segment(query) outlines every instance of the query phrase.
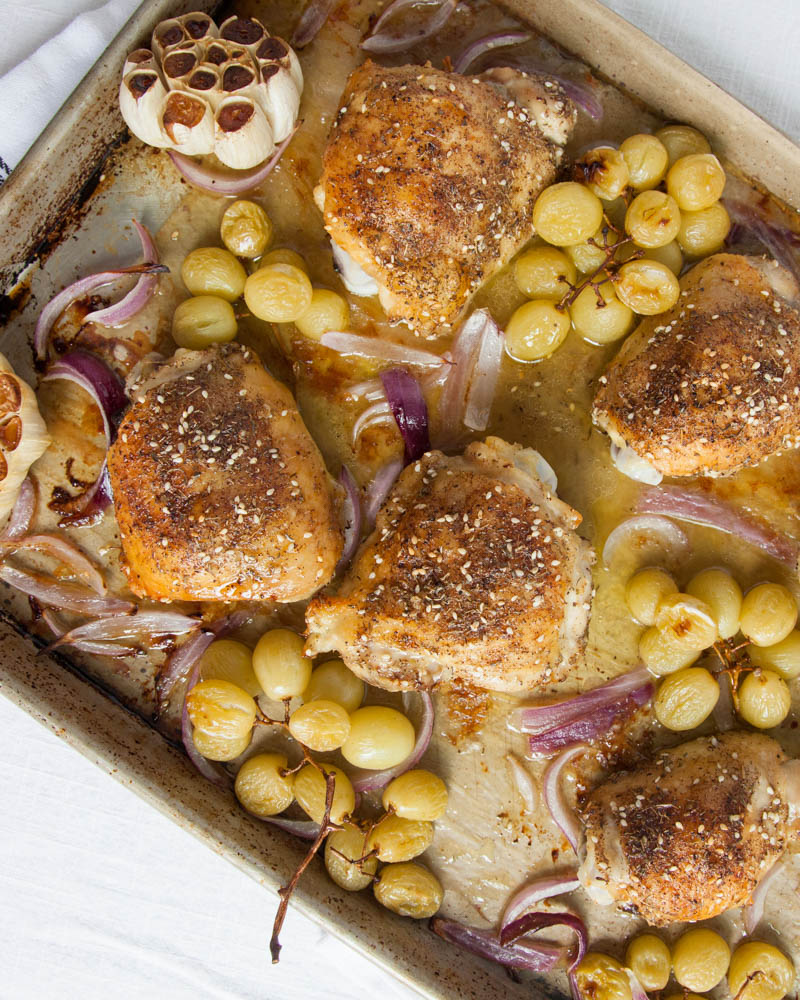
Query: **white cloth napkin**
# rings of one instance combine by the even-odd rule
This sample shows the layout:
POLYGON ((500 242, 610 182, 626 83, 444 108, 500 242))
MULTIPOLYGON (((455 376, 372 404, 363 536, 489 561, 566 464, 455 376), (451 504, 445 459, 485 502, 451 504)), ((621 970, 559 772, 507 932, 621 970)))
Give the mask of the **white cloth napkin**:
POLYGON ((23 46, 32 35, 35 39, 48 21, 64 27, 43 43, 36 45, 31 54, 0 77, 0 184, 5 179, 118 32, 139 4, 139 0, 113 0, 100 4, 71 4, 61 0, 52 0, 51 8, 46 4, 28 7, 23 3, 1 4, 6 52, 3 63, 14 54, 10 46, 19 38, 23 46), (76 5, 85 8, 76 16, 72 16, 76 5))

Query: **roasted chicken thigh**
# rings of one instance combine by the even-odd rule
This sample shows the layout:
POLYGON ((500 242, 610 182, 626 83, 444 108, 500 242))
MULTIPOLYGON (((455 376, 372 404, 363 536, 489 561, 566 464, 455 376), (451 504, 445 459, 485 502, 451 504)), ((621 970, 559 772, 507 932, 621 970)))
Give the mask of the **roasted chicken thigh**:
POLYGON ((780 856, 797 821, 789 806, 792 796, 788 791, 794 761, 789 763, 780 746, 769 737, 758 733, 731 732, 716 736, 700 738, 660 753, 654 761, 636 770, 613 775, 591 793, 581 809, 586 833, 579 878, 595 901, 633 907, 651 925, 703 920, 747 903, 761 878, 780 856))
POLYGON ((800 290, 794 278, 774 260, 719 253, 694 266, 681 280, 681 296, 676 306, 665 314, 645 318, 625 343, 606 373, 594 402, 593 421, 611 437, 614 458, 621 469, 652 483, 663 476, 723 475, 757 463, 780 450, 800 446, 800 290))
POLYGON ((134 594, 161 600, 266 600, 286 602, 307 598, 330 579, 343 546, 333 487, 319 452, 304 425, 289 390, 272 378, 252 352, 236 344, 199 352, 182 350, 147 383, 132 391, 134 401, 108 454, 108 465, 128 578, 134 594))
POLYGON ((522 692, 562 677, 579 654, 589 617, 592 555, 589 545, 574 532, 582 518, 545 485, 537 471, 538 454, 495 438, 468 446, 463 456, 449 457, 435 450, 405 469, 379 514, 375 529, 362 546, 336 593, 318 595, 307 608, 308 653, 338 651, 349 668, 373 685, 392 690, 428 688, 455 679, 492 690, 522 692))
POLYGON ((555 179, 556 167, 575 120, 575 110, 556 82, 508 69, 467 77, 426 66, 381 67, 368 60, 350 76, 324 156, 322 178, 314 194, 334 245, 361 270, 361 283, 350 286, 356 294, 378 294, 391 322, 403 320, 422 335, 454 323, 478 286, 506 263, 533 234, 532 213, 537 194, 555 179))

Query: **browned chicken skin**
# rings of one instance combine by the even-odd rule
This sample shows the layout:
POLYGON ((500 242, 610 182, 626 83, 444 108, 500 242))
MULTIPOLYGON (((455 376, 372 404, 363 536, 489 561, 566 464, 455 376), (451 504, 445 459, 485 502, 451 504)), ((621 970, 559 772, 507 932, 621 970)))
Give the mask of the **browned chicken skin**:
POLYGON ((682 294, 676 307, 662 315, 645 318, 623 346, 604 377, 594 402, 593 421, 610 435, 617 446, 626 445, 664 476, 722 475, 756 464, 777 451, 800 446, 800 290, 791 275, 773 260, 720 253, 701 262, 681 279, 682 294))
POLYGON ((157 373, 156 384, 134 391, 134 401, 108 454, 108 465, 128 578, 134 594, 161 600, 271 600, 285 602, 306 598, 330 579, 343 546, 330 480, 319 452, 305 428, 289 390, 272 378, 254 354, 236 344, 200 352, 181 351, 157 373))
POLYGON ((535 471, 537 453, 492 438, 469 446, 463 456, 448 457, 434 450, 405 470, 380 512, 374 531, 363 545, 335 595, 318 595, 307 609, 308 652, 338 651, 350 669, 370 683, 390 690, 424 688, 455 679, 497 691, 525 691, 563 676, 580 651, 589 615, 591 549, 574 531, 582 518, 544 485, 535 471))
POLYGON ((556 83, 510 70, 490 71, 485 80, 419 66, 385 68, 368 61, 351 75, 324 155, 323 174, 315 195, 333 241, 378 283, 380 299, 391 321, 403 320, 422 335, 432 333, 438 326, 453 324, 478 286, 510 259, 533 234, 532 209, 539 192, 554 180, 562 148, 574 124, 575 110, 556 83))
POLYGON ((758 733, 731 732, 714 737, 703 737, 660 753, 654 761, 636 770, 613 775, 591 793, 580 811, 585 825, 585 841, 579 878, 596 901, 632 907, 652 925, 704 920, 747 903, 762 876, 777 861, 794 829, 794 815, 790 815, 790 765, 780 746, 769 737, 758 733))

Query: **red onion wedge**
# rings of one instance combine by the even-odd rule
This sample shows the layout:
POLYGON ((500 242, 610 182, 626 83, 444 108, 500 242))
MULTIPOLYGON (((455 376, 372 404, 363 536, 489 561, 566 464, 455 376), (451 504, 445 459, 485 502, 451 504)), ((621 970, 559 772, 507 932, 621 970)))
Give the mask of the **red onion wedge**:
POLYGON ((488 313, 475 360, 464 416, 464 424, 472 430, 481 431, 485 430, 488 424, 504 353, 505 341, 504 335, 488 313))
MULTIPOLYGON (((633 971, 627 968, 625 970, 630 983, 631 989, 632 1000, 649 1000, 648 995, 633 971)), ((581 1000, 579 991, 577 988, 577 984, 573 982, 574 977, 574 973, 571 973, 570 978, 571 985, 573 986, 573 995, 576 1000, 581 1000)))
POLYGON ((740 200, 725 198, 723 203, 733 221, 746 230, 750 231, 775 259, 800 281, 800 253, 797 235, 790 230, 775 225, 757 207, 740 200))
MULTIPOLYGON (((93 323, 108 327, 121 326, 141 311, 150 300, 155 292, 158 284, 158 272, 151 270, 142 274, 133 288, 118 302, 104 309, 93 312, 86 316, 84 323, 93 323)), ((159 255, 148 230, 134 218, 133 223, 140 240, 145 264, 160 265, 159 255)), ((169 268, 163 267, 161 272, 167 272, 169 268)))
POLYGON ((459 74, 464 74, 475 61, 487 53, 497 48, 506 47, 523 43, 527 41, 532 37, 529 32, 519 31, 510 31, 502 33, 497 33, 485 36, 470 44, 455 61, 452 71, 459 74))
MULTIPOLYGON (((140 648, 121 646, 111 641, 88 641, 72 643, 70 647, 74 650, 80 650, 93 655, 117 658, 132 657, 137 655, 141 652, 140 648)), ((43 609, 42 617, 55 636, 59 637, 66 633, 68 629, 52 609, 43 609)))
POLYGON ((167 659, 158 676, 156 685, 159 701, 163 702, 168 698, 176 683, 188 675, 196 663, 211 643, 217 639, 222 638, 243 626, 252 616, 244 611, 237 611, 210 623, 201 623, 202 630, 184 642, 167 659))
POLYGON ((362 771, 350 777, 355 791, 360 794, 383 789, 391 780, 416 766, 428 749, 433 731, 435 713, 432 699, 429 693, 422 691, 416 693, 422 701, 422 715, 417 731, 415 744, 409 756, 401 763, 390 769, 379 771, 362 771))
POLYGON ((351 438, 352 448, 356 449, 362 434, 371 427, 391 425, 394 421, 392 410, 384 393, 384 399, 373 403, 362 412, 353 424, 351 438))
POLYGON ((536 786, 529 772, 513 753, 507 753, 505 758, 508 764, 518 792, 528 814, 535 812, 539 797, 536 786))
POLYGON ((276 167, 302 122, 298 121, 288 136, 278 147, 269 161, 248 171, 239 171, 235 174, 225 173, 202 165, 187 156, 173 150, 167 151, 178 172, 192 185, 206 191, 223 196, 237 196, 258 187, 276 167))
POLYGON ((371 530, 374 525, 377 515, 403 469, 403 460, 397 459, 389 462, 380 469, 367 488, 364 511, 364 517, 367 528, 371 530))
POLYGON ((736 536, 761 550, 796 573, 800 565, 800 542, 740 510, 727 502, 702 493, 675 486, 644 489, 639 497, 638 508, 644 512, 670 517, 722 531, 736 536))
POLYGON ((535 944, 519 940, 509 945, 503 946, 493 932, 469 927, 440 917, 433 917, 429 924, 431 930, 443 939, 483 958, 509 968, 540 973, 551 971, 567 958, 567 950, 561 947, 544 943, 535 944))
POLYGON ((380 400, 385 400, 385 392, 381 381, 378 377, 353 384, 347 388, 345 393, 348 398, 355 399, 364 399, 369 402, 374 402, 380 400))
POLYGON ((566 77, 543 70, 544 74, 559 83, 570 100, 581 110, 593 120, 597 121, 603 118, 604 110, 602 105, 595 95, 589 84, 578 82, 566 77))
POLYGON ((585 746, 580 745, 566 750, 553 760, 544 773, 543 782, 543 792, 546 805, 554 822, 565 836, 573 850, 577 853, 582 835, 582 829, 579 819, 566 802, 561 782, 561 774, 565 766, 569 764, 573 759, 587 750, 585 746))
POLYGON ((112 501, 111 489, 107 466, 105 460, 101 471, 96 481, 83 494, 65 499, 50 500, 49 507, 60 514, 59 527, 69 527, 90 526, 96 524, 100 520, 112 501))
POLYGON ((344 534, 344 547, 336 568, 337 573, 346 567, 350 562, 355 554, 361 537, 362 511, 361 499, 358 487, 352 475, 347 467, 343 465, 340 472, 340 481, 346 492, 346 498, 344 506, 345 529, 344 534))
POLYGON ((572 892, 579 888, 580 884, 576 872, 572 870, 560 876, 551 876, 539 879, 520 888, 512 897, 506 906, 500 922, 501 928, 506 927, 511 924, 538 903, 546 899, 572 892))
POLYGON ((26 535, 20 538, 8 538, 0 539, 0 558, 27 549, 32 549, 53 557, 69 569, 78 578, 98 594, 103 594, 107 591, 105 581, 96 566, 79 549, 66 539, 51 534, 26 535))
POLYGON ((34 480, 29 475, 23 481, 8 520, 0 538, 7 539, 20 538, 28 533, 35 511, 38 490, 34 480))
POLYGON ((104 271, 82 278, 65 288, 47 303, 39 315, 34 333, 34 349, 37 358, 41 359, 45 357, 50 333, 60 315, 74 302, 101 287, 110 284, 122 276, 134 274, 153 275, 167 272, 168 268, 159 264, 143 264, 126 268, 104 271))
POLYGON ((391 410, 403 439, 405 464, 409 464, 417 460, 431 448, 429 432, 428 412, 426 403, 419 384, 415 378, 399 367, 380 374, 391 410))
POLYGON ((580 718, 587 716, 606 705, 616 703, 626 696, 646 685, 653 679, 645 668, 641 667, 620 675, 608 682, 587 692, 565 700, 523 707, 513 713, 511 725, 517 731, 531 735, 537 735, 558 729, 580 718))
MULTIPOLYGON (((474 311, 460 327, 451 345, 452 364, 440 398, 439 409, 441 426, 446 444, 454 444, 461 436, 470 385, 479 354, 482 352, 484 341, 498 329, 487 309, 480 309, 474 311)), ((493 386, 488 386, 484 377, 481 393, 493 386)))
POLYGON ((267 817, 259 816, 248 812, 254 819, 271 824, 298 838, 311 841, 315 840, 319 834, 320 828, 318 824, 311 820, 299 820, 293 819, 279 815, 267 817))
POLYGON ((101 618, 77 627, 66 633, 50 645, 49 649, 78 642, 92 641, 137 640, 158 646, 161 640, 198 630, 202 624, 196 619, 179 613, 159 610, 153 611, 145 611, 135 613, 101 618))
POLYGON ((193 738, 193 727, 188 712, 187 700, 189 694, 199 679, 200 668, 196 665, 188 681, 182 709, 181 731, 184 747, 193 765, 210 782, 223 789, 228 790, 231 786, 231 780, 230 776, 223 767, 204 758, 196 748, 193 738))
POLYGON ((371 34, 361 42, 361 48, 368 52, 384 54, 403 51, 435 35, 443 28, 456 8, 458 0, 396 0, 389 4, 375 23, 371 34), (439 7, 428 20, 420 26, 418 21, 414 17, 414 27, 396 36, 382 29, 385 23, 392 17, 407 7, 428 6, 435 5, 439 7))
POLYGON ((778 861, 764 874, 753 892, 750 903, 743 910, 743 917, 746 934, 752 935, 761 921, 767 896, 772 885, 778 876, 785 873, 782 863, 778 861))
POLYGON ((132 615, 137 608, 133 603, 111 595, 100 595, 80 584, 59 581, 53 578, 4 563, 0 565, 0 579, 43 604, 78 614, 102 616, 132 615))
POLYGON ((414 366, 428 367, 432 368, 447 364, 444 357, 379 338, 367 337, 355 334, 339 332, 327 332, 319 339, 322 345, 343 355, 353 355, 377 361, 414 366))
POLYGON ((73 350, 64 355, 52 364, 41 381, 64 379, 77 384, 89 394, 101 413, 107 442, 110 446, 115 433, 115 423, 121 411, 127 404, 127 399, 122 382, 113 370, 99 358, 83 350, 73 350))
POLYGON ((612 567, 616 563, 624 561, 627 568, 631 573, 654 559, 663 562, 665 558, 677 563, 689 552, 689 539, 683 530, 665 517, 653 515, 634 516, 623 521, 612 530, 603 547, 602 558, 606 567, 612 567))
POLYGON ((336 0, 310 0, 297 25, 291 38, 291 46, 296 49, 301 49, 310 43, 316 36, 329 18, 336 0))
POLYGON ((569 968, 571 972, 581 961, 586 953, 588 945, 588 933, 584 923, 577 915, 567 912, 532 912, 524 915, 500 929, 500 943, 504 946, 509 945, 525 935, 553 926, 566 926, 575 932, 577 940, 577 949, 570 962, 569 968))

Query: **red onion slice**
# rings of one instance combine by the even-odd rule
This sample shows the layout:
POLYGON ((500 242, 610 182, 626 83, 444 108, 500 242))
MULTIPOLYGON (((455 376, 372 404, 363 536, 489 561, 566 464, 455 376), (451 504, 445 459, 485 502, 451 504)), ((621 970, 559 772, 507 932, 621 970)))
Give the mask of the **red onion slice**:
POLYGON ((310 43, 320 31, 328 19, 333 9, 335 0, 310 0, 299 21, 291 38, 292 48, 301 49, 310 43))
POLYGON ((405 452, 404 459, 407 465, 423 456, 431 447, 429 432, 428 412, 426 403, 419 384, 415 378, 403 370, 396 367, 380 375, 391 410, 403 439, 405 452))
POLYGON ((418 726, 415 744, 409 756, 400 764, 390 769, 379 771, 363 771, 350 776, 354 790, 359 794, 383 789, 390 781, 414 767, 421 759, 427 751, 432 737, 435 714, 432 698, 428 692, 414 692, 419 696, 422 702, 422 717, 418 726))
POLYGON ((269 161, 247 172, 239 171, 236 176, 207 167, 174 150, 166 150, 179 173, 192 185, 206 191, 223 196, 234 196, 247 192, 260 185, 275 168, 302 122, 298 120, 288 136, 278 147, 269 161))
POLYGON ((553 926, 566 926, 575 932, 577 941, 577 948, 569 967, 570 971, 574 970, 584 957, 588 947, 588 933, 584 922, 577 915, 567 912, 537 912, 526 914, 501 929, 500 934, 500 941, 502 945, 506 946, 516 941, 523 936, 553 926))
POLYGON ((429 924, 431 930, 443 939, 483 958, 509 968, 541 973, 550 972, 567 957, 566 948, 541 943, 534 944, 520 940, 503 947, 493 932, 469 927, 440 917, 433 917, 429 924))
POLYGON ((761 921, 767 896, 772 885, 778 875, 782 874, 784 870, 781 861, 778 861, 764 874, 753 892, 750 903, 743 908, 743 915, 745 930, 748 935, 752 935, 761 921))
POLYGON ((397 459, 389 462, 380 469, 367 488, 365 501, 364 514, 365 524, 370 531, 373 526, 380 510, 403 469, 403 460, 397 459))
POLYGON ((342 332, 327 332, 319 339, 322 345, 343 355, 352 355, 367 358, 372 360, 412 366, 437 367, 446 364, 445 359, 435 354, 381 339, 342 332))
MULTIPOLYGON (((626 968, 625 971, 629 980, 631 988, 632 1000, 649 1000, 648 995, 642 986, 640 982, 632 970, 626 968)), ((581 1000, 579 991, 576 983, 573 983, 574 974, 571 974, 570 979, 573 990, 573 994, 576 1000, 581 1000)))
MULTIPOLYGON (((151 270, 140 277, 134 287, 118 302, 104 309, 90 313, 85 319, 85 324, 90 322, 108 327, 121 326, 142 310, 155 293, 158 283, 158 272, 151 270)), ((144 263, 154 265, 160 265, 158 253, 148 230, 134 218, 133 224, 141 241, 144 263)), ((162 267, 160 272, 165 273, 170 269, 162 267)))
POLYGON ((101 287, 115 281, 121 276, 132 274, 156 274, 163 273, 168 269, 161 265, 144 264, 126 268, 104 271, 82 278, 68 286, 50 300, 39 314, 34 333, 34 349, 37 358, 44 359, 50 333, 60 315, 74 302, 101 287))
POLYGON ((576 872, 573 870, 561 876, 551 876, 540 879, 522 887, 514 894, 506 906, 500 922, 501 928, 505 927, 514 922, 528 910, 538 903, 546 899, 572 892, 581 886, 576 872))
POLYGON ((134 639, 145 640, 154 643, 162 639, 198 630, 202 624, 196 619, 179 613, 166 611, 138 611, 137 613, 101 618, 77 627, 58 638, 49 648, 65 645, 70 645, 76 642, 124 640, 134 639))
POLYGON ((157 678, 156 687, 159 702, 165 701, 169 696, 176 683, 188 675, 195 664, 212 642, 227 635, 243 626, 252 616, 244 611, 236 611, 213 622, 202 624, 202 631, 190 637, 168 657, 157 678))
POLYGON ((384 395, 384 399, 374 403, 365 409, 354 422, 351 438, 352 447, 355 451, 362 434, 371 427, 392 424, 394 417, 390 406, 384 395))
POLYGON ((437 34, 445 25, 456 8, 458 0, 394 0, 383 12, 376 22, 370 35, 361 42, 361 48, 372 53, 392 53, 402 51, 437 34), (381 30, 385 22, 405 8, 410 6, 431 5, 431 1, 438 4, 438 9, 426 23, 397 36, 381 30))
POLYGON ((508 764, 518 792, 524 804, 527 813, 532 814, 536 810, 539 796, 532 777, 525 767, 514 754, 508 753, 505 758, 508 764))
POLYGON ((488 312, 482 335, 475 361, 464 416, 464 424, 472 430, 481 431, 485 430, 488 424, 504 354, 505 340, 504 335, 488 312))
POLYGON ((380 400, 385 400, 385 392, 381 381, 378 377, 356 383, 348 387, 346 391, 346 396, 353 399, 358 399, 362 398, 370 402, 374 402, 380 400))
POLYGON ((123 384, 114 371, 98 357, 81 350, 73 350, 61 357, 50 366, 42 381, 65 379, 77 384, 89 394, 101 413, 107 442, 110 446, 115 432, 115 422, 122 409, 128 404, 123 384))
POLYGON ((132 603, 111 595, 102 596, 82 585, 61 581, 3 563, 0 567, 0 579, 21 592, 43 604, 78 614, 105 616, 132 615, 137 607, 132 603))
POLYGON ((343 465, 340 472, 340 481, 346 492, 346 500, 343 513, 345 520, 344 547, 336 568, 336 574, 346 567, 350 562, 355 554, 361 537, 362 509, 360 494, 356 483, 348 468, 343 465))
POLYGON ((83 553, 67 540, 54 535, 40 534, 26 536, 19 538, 8 538, 0 539, 0 557, 27 549, 32 549, 53 557, 66 566, 80 579, 98 594, 105 594, 106 584, 98 569, 83 553))
POLYGON ((257 816, 248 811, 248 815, 252 816, 254 819, 271 824, 296 837, 311 841, 315 840, 319 834, 320 828, 318 824, 311 820, 296 820, 280 815, 267 817, 257 816))
POLYGON ((0 537, 4 539, 20 538, 28 532, 34 515, 37 497, 37 487, 29 475, 22 483, 16 500, 9 517, 7 524, 0 537))
POLYGON ((736 508, 725 501, 677 486, 667 486, 643 490, 639 497, 638 508, 644 512, 670 517, 711 528, 734 535, 758 548, 796 573, 800 562, 800 542, 736 508))
POLYGON ((575 720, 589 715, 596 710, 609 704, 615 703, 648 683, 652 679, 646 668, 642 667, 625 673, 598 687, 566 700, 524 707, 516 711, 512 717, 512 728, 529 735, 538 735, 562 727, 575 720))
POLYGON ((473 312, 462 325, 455 336, 451 348, 453 362, 441 395, 439 407, 440 419, 446 441, 453 444, 462 434, 462 424, 470 378, 485 332, 494 323, 490 314, 485 308, 473 312))
POLYGON ((723 199, 723 203, 733 221, 751 232, 756 238, 771 254, 775 259, 800 281, 800 254, 797 247, 797 236, 789 230, 775 225, 766 218, 757 208, 737 199, 723 199))
POLYGON ((475 61, 483 55, 497 48, 521 44, 531 39, 531 33, 522 31, 510 31, 502 33, 490 34, 479 39, 469 45, 456 60, 453 66, 453 73, 464 74, 475 61))
POLYGON ((639 515, 627 519, 615 527, 609 535, 603 547, 602 558, 607 568, 613 566, 620 556, 624 556, 632 573, 654 557, 658 557, 661 562, 666 555, 671 561, 678 561, 689 552, 689 539, 683 530, 665 517, 652 515, 639 515))
POLYGON ((734 709, 730 674, 720 672, 715 676, 719 686, 719 697, 712 711, 712 717, 718 732, 726 732, 736 727, 736 718, 734 709))
POLYGON ((187 700, 189 694, 199 679, 199 666, 196 666, 190 676, 183 702, 181 725, 182 740, 188 756, 195 768, 208 780, 215 785, 227 791, 231 785, 230 775, 219 765, 204 758, 197 749, 193 739, 193 728, 188 712, 187 700))
POLYGON ((573 850, 577 853, 582 835, 582 827, 578 818, 566 801, 561 782, 561 774, 564 768, 568 764, 576 757, 586 751, 587 747, 580 745, 566 750, 553 760, 544 773, 543 782, 543 792, 546 805, 554 822, 565 836, 573 850))

